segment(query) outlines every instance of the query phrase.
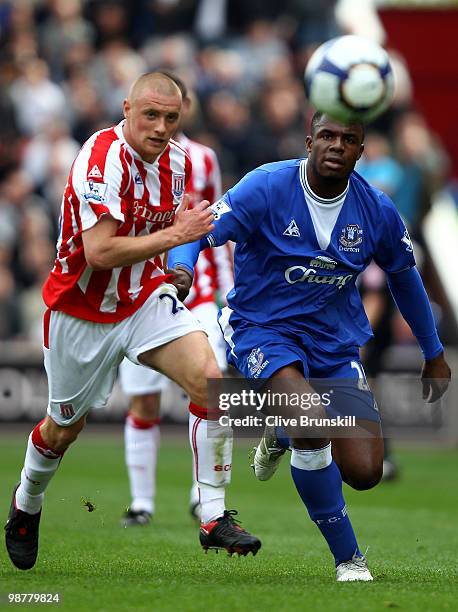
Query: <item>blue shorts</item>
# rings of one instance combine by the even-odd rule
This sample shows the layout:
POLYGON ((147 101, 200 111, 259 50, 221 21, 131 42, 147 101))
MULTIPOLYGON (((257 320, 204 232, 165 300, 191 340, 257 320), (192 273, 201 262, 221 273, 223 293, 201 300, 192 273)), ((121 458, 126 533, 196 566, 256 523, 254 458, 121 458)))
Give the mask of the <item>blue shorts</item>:
POLYGON ((330 393, 332 398, 330 405, 326 409, 329 416, 354 416, 358 419, 366 419, 380 422, 380 417, 374 397, 368 385, 359 354, 359 347, 355 346, 345 348, 339 353, 329 353, 311 345, 309 336, 294 335, 286 331, 253 324, 236 316, 227 307, 221 311, 218 319, 226 342, 228 363, 236 368, 244 377, 253 381, 258 389, 277 371, 283 367, 297 362, 304 376, 319 394, 330 393))

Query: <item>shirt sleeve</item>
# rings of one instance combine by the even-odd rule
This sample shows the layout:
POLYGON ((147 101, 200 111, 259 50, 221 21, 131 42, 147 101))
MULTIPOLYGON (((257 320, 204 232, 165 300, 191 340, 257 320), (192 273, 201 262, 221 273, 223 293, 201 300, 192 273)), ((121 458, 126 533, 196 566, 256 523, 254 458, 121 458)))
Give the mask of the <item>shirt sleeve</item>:
POLYGON ((268 172, 258 169, 248 174, 211 207, 215 217, 215 228, 207 237, 208 246, 220 246, 230 240, 234 242, 244 242, 254 233, 261 223, 267 212, 269 204, 268 191, 268 172))
POLYGON ((388 284, 394 299, 403 317, 409 325, 417 339, 424 355, 425 360, 433 359, 443 351, 443 347, 438 336, 430 302, 418 270, 415 267, 398 273, 387 274, 388 284))
POLYGON ((259 226, 268 210, 268 187, 267 183, 268 175, 264 170, 254 170, 248 174, 219 200, 211 206, 215 219, 215 229, 199 241, 176 247, 169 252, 168 262, 170 267, 182 265, 192 272, 200 251, 208 247, 221 246, 230 240, 234 242, 245 242, 259 226))
POLYGON ((387 273, 394 273, 409 269, 416 265, 415 258, 413 252, 413 246, 408 231, 393 202, 385 194, 381 194, 381 217, 377 242, 376 251, 374 257, 375 262, 387 273))
POLYGON ((72 178, 73 188, 80 205, 79 210, 81 221, 82 231, 87 230, 94 226, 103 215, 109 215, 120 222, 124 222, 125 218, 121 202, 121 192, 123 188, 123 181, 128 175, 127 165, 122 157, 122 149, 114 142, 105 154, 104 164, 96 164, 90 160, 102 157, 103 151, 98 155, 97 151, 91 150, 89 160, 84 147, 75 161, 72 178))

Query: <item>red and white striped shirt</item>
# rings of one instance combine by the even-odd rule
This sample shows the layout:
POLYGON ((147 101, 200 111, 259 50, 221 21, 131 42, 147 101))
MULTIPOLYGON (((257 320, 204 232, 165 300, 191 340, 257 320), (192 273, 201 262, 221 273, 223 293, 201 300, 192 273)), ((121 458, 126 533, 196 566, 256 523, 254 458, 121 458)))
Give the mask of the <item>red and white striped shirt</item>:
POLYGON ((95 133, 83 146, 73 164, 62 201, 60 227, 55 264, 43 288, 44 301, 50 310, 59 310, 81 319, 105 323, 117 322, 133 314, 142 305, 157 286, 169 278, 163 273, 161 255, 139 263, 109 270, 94 271, 86 262, 81 233, 91 228, 106 213, 119 221, 117 236, 139 236, 153 233, 173 224, 175 213, 182 200, 191 172, 191 163, 189 157, 181 146, 172 139, 154 163, 146 163, 123 138, 122 123, 95 133))
MULTIPOLYGON (((224 245, 219 247, 206 249, 200 253, 194 272, 194 281, 188 297, 185 302, 187 307, 191 309, 202 303, 216 301, 216 292, 218 290, 222 299, 233 286, 233 275, 232 252, 229 245, 224 245)), ((208 200, 212 203, 220 199, 222 194, 220 169, 215 152, 210 148, 187 138, 184 134, 180 134, 177 140, 186 151, 192 161, 192 174, 186 185, 186 191, 190 196, 190 207, 204 199, 208 200)))

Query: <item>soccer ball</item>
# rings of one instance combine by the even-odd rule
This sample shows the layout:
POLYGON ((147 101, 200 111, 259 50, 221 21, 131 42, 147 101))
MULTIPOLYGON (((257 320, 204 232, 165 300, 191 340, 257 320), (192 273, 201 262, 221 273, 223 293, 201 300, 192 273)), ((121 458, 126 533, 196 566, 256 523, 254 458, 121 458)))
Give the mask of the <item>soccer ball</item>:
POLYGON ((390 103, 393 95, 393 73, 386 51, 373 41, 354 35, 347 35, 330 40, 319 47, 310 58, 305 71, 305 85, 307 97, 316 109, 343 123, 348 123, 356 120, 366 123, 374 119, 386 110, 390 103))

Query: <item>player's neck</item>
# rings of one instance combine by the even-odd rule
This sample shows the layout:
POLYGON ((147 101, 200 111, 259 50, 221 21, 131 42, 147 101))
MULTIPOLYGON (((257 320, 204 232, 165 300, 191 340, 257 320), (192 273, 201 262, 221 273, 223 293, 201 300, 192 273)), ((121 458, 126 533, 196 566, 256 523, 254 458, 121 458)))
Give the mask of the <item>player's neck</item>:
POLYGON ((311 191, 319 197, 325 199, 333 199, 344 193, 348 184, 348 177, 340 179, 335 179, 321 176, 316 172, 311 163, 307 163, 306 172, 307 182, 311 191))

